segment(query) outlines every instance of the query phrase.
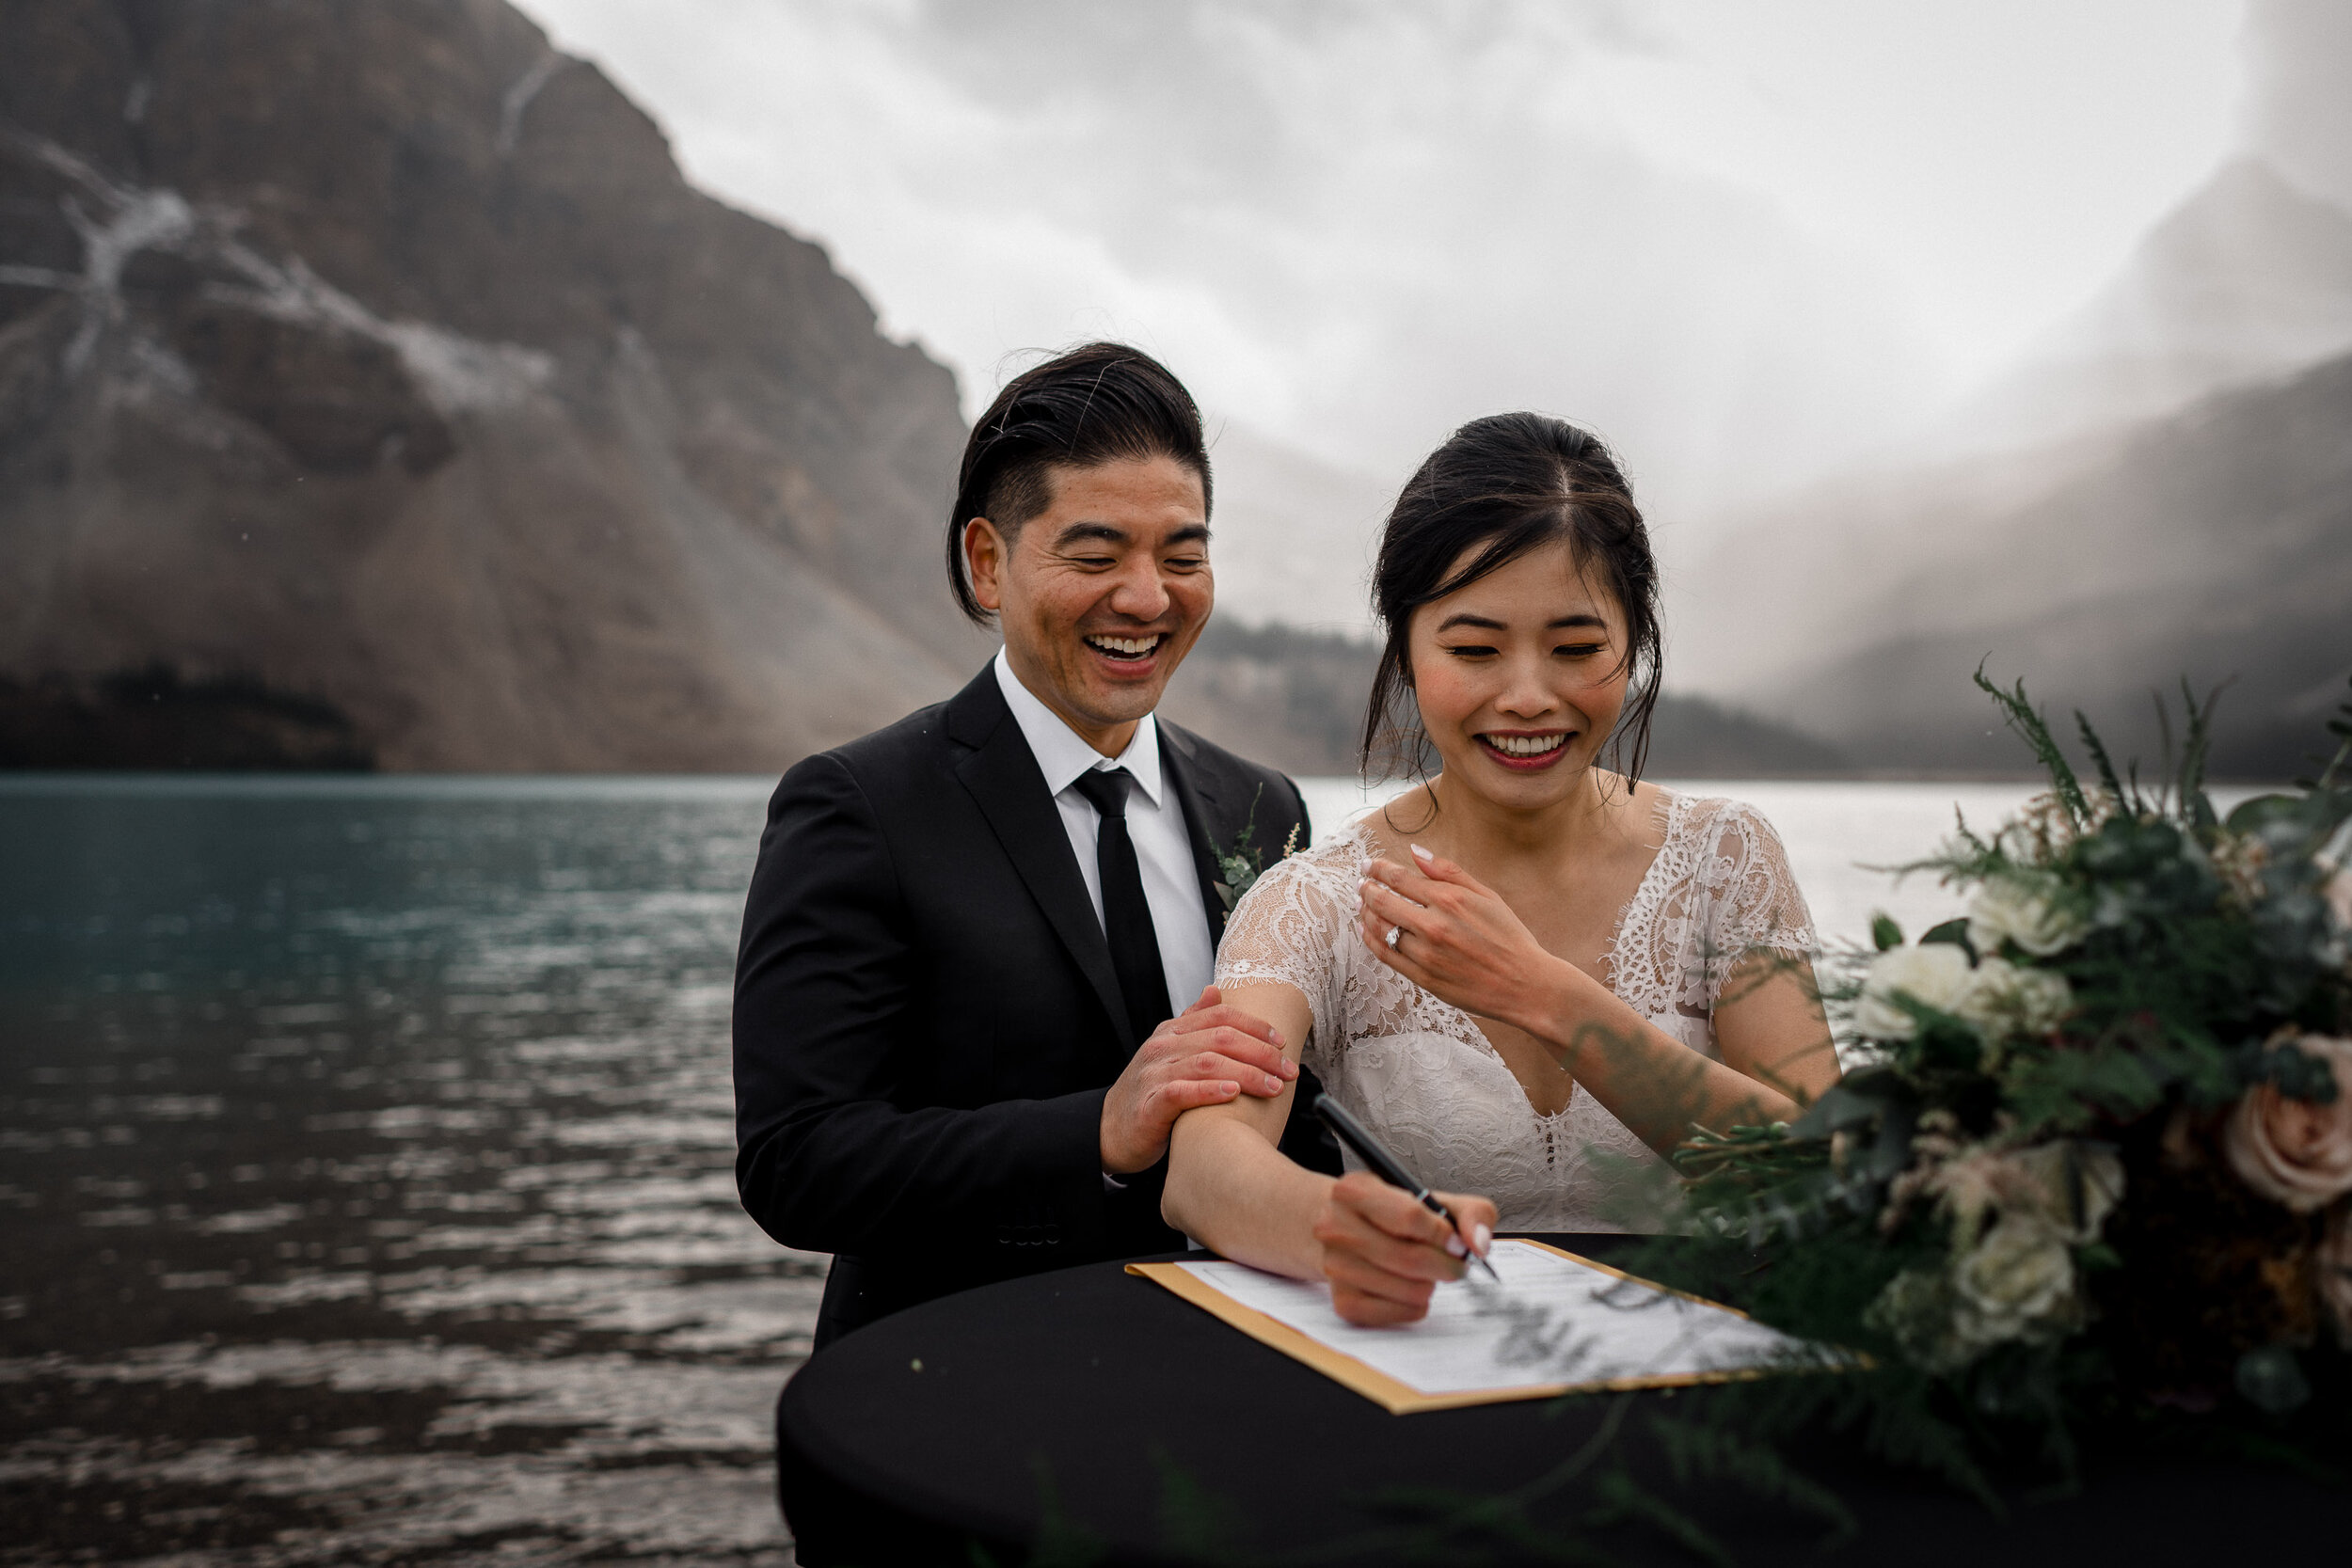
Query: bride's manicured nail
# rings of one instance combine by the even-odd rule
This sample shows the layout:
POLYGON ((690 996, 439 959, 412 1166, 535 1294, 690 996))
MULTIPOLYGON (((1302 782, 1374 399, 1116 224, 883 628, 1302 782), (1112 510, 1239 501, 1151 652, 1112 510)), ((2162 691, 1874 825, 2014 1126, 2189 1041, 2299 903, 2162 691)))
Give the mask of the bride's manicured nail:
POLYGON ((1493 1237, 1490 1227, 1481 1222, 1473 1226, 1471 1235, 1472 1243, 1480 1256, 1485 1257, 1490 1249, 1493 1237))
POLYGON ((1468 1249, 1459 1234, 1449 1234, 1444 1243, 1444 1249, 1452 1256, 1460 1259, 1467 1257, 1468 1249))
POLYGON ((1432 852, 1418 844, 1410 845, 1412 854, 1418 859, 1425 863, 1433 862, 1435 858, 1432 852))

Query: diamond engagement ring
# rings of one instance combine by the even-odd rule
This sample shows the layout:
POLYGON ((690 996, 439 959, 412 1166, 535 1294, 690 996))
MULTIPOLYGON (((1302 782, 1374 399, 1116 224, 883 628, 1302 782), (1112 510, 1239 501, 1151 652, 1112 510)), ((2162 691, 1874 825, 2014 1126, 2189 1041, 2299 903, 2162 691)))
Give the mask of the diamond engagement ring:
POLYGON ((1386 934, 1386 944, 1392 950, 1396 950, 1399 946, 1403 931, 1401 927, 1392 926, 1386 934))

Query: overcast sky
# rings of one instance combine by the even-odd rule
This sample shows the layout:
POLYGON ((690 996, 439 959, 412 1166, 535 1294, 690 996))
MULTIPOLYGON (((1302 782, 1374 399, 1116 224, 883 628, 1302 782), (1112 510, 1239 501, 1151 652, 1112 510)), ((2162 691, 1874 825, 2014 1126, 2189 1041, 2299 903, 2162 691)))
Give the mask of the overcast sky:
POLYGON ((707 189, 824 243, 898 335, 915 338, 957 370, 976 408, 1030 349, 1111 334, 1159 351, 1219 416, 1322 458, 1391 482, 1463 418, 1503 406, 1537 406, 1594 424, 1622 447, 1656 514, 1735 505, 1874 450, 2007 363, 2110 276, 2145 229, 2215 166, 2233 139, 2241 0, 522 0, 564 49, 595 58, 667 127, 688 173, 707 189))

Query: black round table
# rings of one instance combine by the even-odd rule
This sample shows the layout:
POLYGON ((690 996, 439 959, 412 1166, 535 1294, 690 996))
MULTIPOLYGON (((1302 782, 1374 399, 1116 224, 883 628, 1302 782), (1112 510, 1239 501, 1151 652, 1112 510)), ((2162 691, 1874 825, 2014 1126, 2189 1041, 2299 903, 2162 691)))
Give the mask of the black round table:
MULTIPOLYGON (((846 1337, 811 1360, 788 1382, 777 1410, 781 1498, 803 1563, 818 1568, 933 1562, 1292 1563, 1301 1568, 1396 1562, 1702 1561, 1677 1534, 1694 1524, 1745 1564, 1904 1562, 1906 1568, 2042 1562, 2226 1563, 2255 1544, 2310 1540, 2335 1561, 2346 1538, 2352 1495, 2274 1470, 2217 1462, 2137 1460, 2099 1474, 2072 1497, 2020 1496, 2006 1519, 1930 1480, 1870 1464, 1830 1438, 1788 1456, 1850 1507, 1859 1531, 1824 1552, 1824 1524, 1726 1483, 1678 1478, 1655 1428, 1710 1391, 1599 1395, 1396 1416, 1111 1262, 978 1289, 911 1309, 846 1337)), ((1620 1238, 1545 1237, 1573 1251, 1602 1257, 1620 1238)))

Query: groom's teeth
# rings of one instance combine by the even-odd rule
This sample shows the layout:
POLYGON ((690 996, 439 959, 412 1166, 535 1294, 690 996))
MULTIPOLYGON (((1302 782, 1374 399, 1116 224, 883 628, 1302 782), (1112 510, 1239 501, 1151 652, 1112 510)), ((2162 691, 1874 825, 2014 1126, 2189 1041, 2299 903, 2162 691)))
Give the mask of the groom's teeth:
POLYGON ((1130 657, 1139 657, 1151 653, 1162 639, 1159 635, 1143 638, 1119 638, 1096 635, 1086 638, 1087 642, 1102 651, 1130 657))
POLYGON ((1558 748, 1565 739, 1565 731, 1544 736, 1488 736, 1482 737, 1491 746, 1508 755, 1531 756, 1543 754, 1558 748))

